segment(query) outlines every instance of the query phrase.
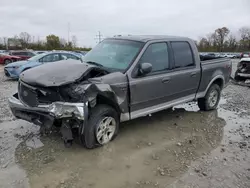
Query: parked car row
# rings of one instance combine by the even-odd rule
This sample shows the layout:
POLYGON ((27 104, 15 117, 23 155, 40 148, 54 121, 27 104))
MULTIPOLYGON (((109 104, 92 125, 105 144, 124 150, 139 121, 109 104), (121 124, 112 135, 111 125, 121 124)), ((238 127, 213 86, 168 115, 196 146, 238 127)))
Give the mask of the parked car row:
POLYGON ((81 55, 73 52, 63 52, 56 51, 52 52, 45 52, 34 56, 28 59, 20 61, 17 61, 12 63, 8 63, 4 68, 5 75, 10 78, 15 79, 19 78, 19 75, 26 70, 42 65, 42 64, 54 62, 62 60, 71 59, 80 60, 81 62, 82 57, 81 55))
POLYGON ((202 56, 217 57, 222 57, 226 58, 224 57, 231 58, 242 58, 243 56, 242 54, 244 53, 225 53, 211 52, 207 52, 205 53, 203 52, 199 54, 202 56))

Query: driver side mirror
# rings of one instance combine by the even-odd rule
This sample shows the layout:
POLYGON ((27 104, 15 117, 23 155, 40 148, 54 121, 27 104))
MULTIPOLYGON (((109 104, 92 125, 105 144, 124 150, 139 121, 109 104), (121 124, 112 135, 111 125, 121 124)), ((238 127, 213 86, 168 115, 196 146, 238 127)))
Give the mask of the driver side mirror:
POLYGON ((148 63, 142 63, 141 65, 140 63, 139 71, 139 75, 145 75, 151 72, 152 70, 152 64, 148 63))

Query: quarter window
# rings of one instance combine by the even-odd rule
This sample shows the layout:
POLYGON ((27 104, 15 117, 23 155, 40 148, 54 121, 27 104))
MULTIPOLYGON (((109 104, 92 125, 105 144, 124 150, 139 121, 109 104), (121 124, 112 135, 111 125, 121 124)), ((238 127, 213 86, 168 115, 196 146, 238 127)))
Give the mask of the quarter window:
POLYGON ((168 51, 168 47, 166 43, 153 43, 155 44, 150 44, 142 56, 139 63, 148 63, 152 64, 152 72, 162 71, 165 70, 169 69, 169 64, 168 51))
POLYGON ((188 42, 171 42, 171 44, 173 51, 174 56, 175 68, 180 68, 184 67, 193 66, 194 64, 193 56, 192 51, 188 42))

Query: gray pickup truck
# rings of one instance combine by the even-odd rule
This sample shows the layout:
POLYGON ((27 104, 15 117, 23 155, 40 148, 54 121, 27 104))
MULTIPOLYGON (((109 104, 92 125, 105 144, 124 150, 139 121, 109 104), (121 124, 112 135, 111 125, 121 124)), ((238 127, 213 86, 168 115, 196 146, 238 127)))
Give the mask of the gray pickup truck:
POLYGON ((15 116, 41 126, 42 131, 48 130, 55 126, 59 127, 66 146, 70 146, 74 138, 79 138, 80 142, 87 148, 94 148, 106 144, 117 136, 120 122, 127 121, 172 107, 179 104, 197 100, 199 108, 206 111, 216 109, 219 102, 222 89, 229 81, 232 67, 230 59, 218 58, 208 59, 200 57, 194 41, 188 38, 163 36, 119 36, 106 39, 86 54, 82 62, 74 60, 65 60, 58 62, 46 64, 23 72, 20 76, 18 87, 18 92, 9 98, 9 106, 15 116))

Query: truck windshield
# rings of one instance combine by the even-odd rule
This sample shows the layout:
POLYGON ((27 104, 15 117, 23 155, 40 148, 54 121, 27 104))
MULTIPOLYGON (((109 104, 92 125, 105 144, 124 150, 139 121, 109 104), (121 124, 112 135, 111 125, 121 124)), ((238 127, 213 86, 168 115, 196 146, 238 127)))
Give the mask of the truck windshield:
POLYGON ((127 69, 137 55, 140 51, 144 44, 144 43, 140 42, 127 40, 117 39, 106 39, 99 44, 84 56, 83 61, 86 62, 94 62, 106 68, 115 70, 122 71, 122 72, 127 69))

